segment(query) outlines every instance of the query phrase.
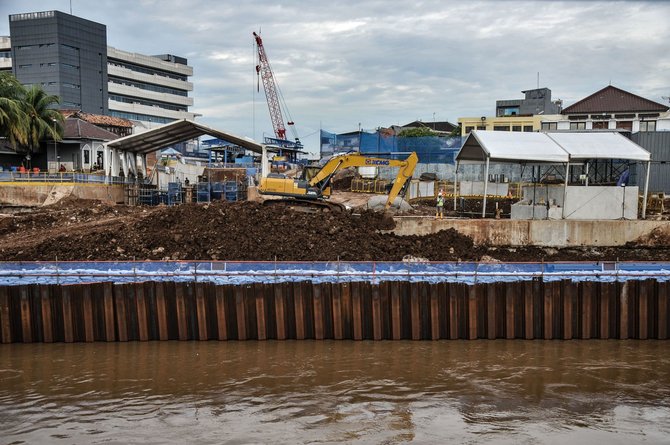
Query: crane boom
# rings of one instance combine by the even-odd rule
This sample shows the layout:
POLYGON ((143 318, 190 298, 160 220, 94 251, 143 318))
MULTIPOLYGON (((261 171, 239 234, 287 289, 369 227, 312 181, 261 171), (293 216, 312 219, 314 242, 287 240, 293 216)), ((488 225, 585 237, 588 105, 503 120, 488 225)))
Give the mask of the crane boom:
POLYGON ((280 104, 277 92, 277 88, 272 70, 268 61, 261 37, 257 33, 253 32, 257 47, 259 63, 256 67, 257 74, 261 76, 263 83, 271 119, 276 137, 280 139, 286 139, 286 129, 284 125, 280 104))

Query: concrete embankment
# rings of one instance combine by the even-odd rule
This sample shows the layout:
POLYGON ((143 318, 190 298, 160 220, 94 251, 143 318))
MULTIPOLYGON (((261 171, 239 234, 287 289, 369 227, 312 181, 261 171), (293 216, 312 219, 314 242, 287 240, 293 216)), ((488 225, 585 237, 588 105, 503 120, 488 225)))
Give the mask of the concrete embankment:
POLYGON ((424 235, 451 228, 472 238, 475 243, 497 246, 525 246, 529 245, 551 247, 592 246, 621 246, 648 236, 653 232, 670 234, 670 221, 632 220, 540 220, 478 219, 445 219, 437 220, 431 217, 395 216, 396 227, 392 232, 398 235, 424 235))
POLYGON ((0 187, 0 205, 5 206, 32 207, 51 204, 61 199, 68 197, 99 200, 114 203, 124 203, 124 189, 122 184, 112 184, 108 185, 67 182, 28 182, 24 183, 18 182, 11 183, 3 183, 0 187))

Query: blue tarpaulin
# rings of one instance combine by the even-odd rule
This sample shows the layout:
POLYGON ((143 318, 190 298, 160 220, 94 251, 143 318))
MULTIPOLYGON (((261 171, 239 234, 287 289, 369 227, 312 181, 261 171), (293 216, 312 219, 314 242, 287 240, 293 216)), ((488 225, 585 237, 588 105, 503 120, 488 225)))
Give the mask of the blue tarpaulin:
POLYGON ((375 283, 386 281, 479 283, 526 281, 536 279, 547 281, 565 280, 606 282, 653 278, 659 281, 670 281, 670 262, 586 262, 564 263, 490 263, 414 262, 238 262, 215 261, 211 262, 10 262, 0 263, 0 285, 51 284, 72 284, 102 282, 122 283, 148 281, 211 282, 218 284, 235 284, 307 281, 318 282, 341 282, 364 281, 375 283))

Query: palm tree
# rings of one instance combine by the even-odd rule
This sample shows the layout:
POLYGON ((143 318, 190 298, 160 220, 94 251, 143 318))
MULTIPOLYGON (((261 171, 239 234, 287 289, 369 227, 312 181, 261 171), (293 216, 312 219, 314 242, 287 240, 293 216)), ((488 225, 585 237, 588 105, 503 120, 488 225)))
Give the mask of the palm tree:
POLYGON ((57 110, 53 106, 61 102, 58 96, 47 94, 39 85, 34 85, 26 91, 25 99, 23 103, 24 111, 27 116, 27 128, 28 126, 27 139, 28 153, 31 155, 35 148, 39 147, 40 141, 48 139, 56 141, 61 140, 62 129, 64 121, 63 115, 57 110))
POLYGON ((26 114, 22 105, 26 92, 25 88, 17 81, 15 77, 8 73, 0 73, 0 137, 6 138, 15 150, 19 144, 26 144, 28 131, 26 114))

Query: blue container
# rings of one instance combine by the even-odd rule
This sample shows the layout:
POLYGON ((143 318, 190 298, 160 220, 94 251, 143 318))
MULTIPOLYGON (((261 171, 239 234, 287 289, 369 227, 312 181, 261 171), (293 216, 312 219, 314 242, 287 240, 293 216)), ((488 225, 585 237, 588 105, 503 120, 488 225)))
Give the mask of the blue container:
POLYGON ((197 202, 210 202, 210 183, 206 182, 201 182, 197 184, 197 192, 196 194, 197 202))
POLYGON ((237 201, 237 192, 226 192, 225 195, 225 199, 228 201, 237 201))
POLYGON ((211 184, 211 198, 219 200, 222 199, 224 190, 224 183, 220 182, 215 182, 211 184))
POLYGON ((236 182, 234 181, 229 181, 225 183, 225 191, 228 192, 235 192, 238 190, 238 186, 236 182))

